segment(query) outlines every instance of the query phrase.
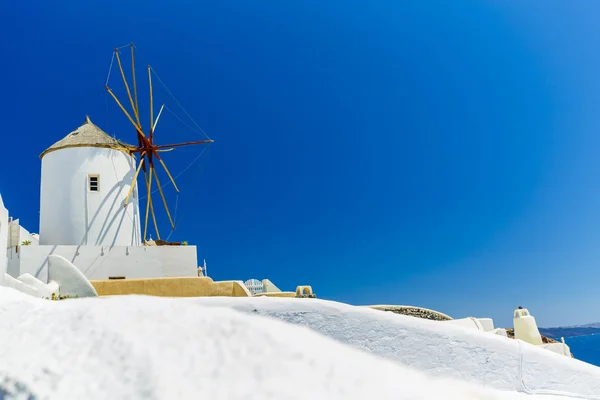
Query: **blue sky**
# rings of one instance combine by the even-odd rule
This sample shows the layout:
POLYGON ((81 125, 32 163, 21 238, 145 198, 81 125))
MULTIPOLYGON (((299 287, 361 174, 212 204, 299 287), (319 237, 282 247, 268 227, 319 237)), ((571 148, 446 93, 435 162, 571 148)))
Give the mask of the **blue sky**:
MULTIPOLYGON (((0 160, 0 191, 12 214, 33 231, 38 230, 40 152, 81 124, 87 114, 104 129, 124 140, 135 141, 133 130, 103 90, 113 47, 134 42, 138 48, 140 77, 148 61, 196 121, 216 142, 178 180, 182 193, 167 192, 171 209, 177 208, 178 228, 171 238, 197 244, 199 259, 206 258, 213 279, 269 278, 284 290, 310 283, 319 297, 356 304, 410 304, 436 309, 454 316, 492 316, 499 325, 510 326, 512 310, 519 305, 527 306, 543 326, 599 321, 600 207, 600 113, 599 5, 588 2, 519 2, 445 1, 287 1, 153 2, 108 0, 88 2, 11 2, 0 6, 0 72, 3 77, 0 113, 5 147, 0 160)), ((201 139, 168 112, 162 117, 155 141, 165 143, 201 139)), ((190 147, 163 157, 174 174, 186 168, 203 149, 190 147)), ((181 116, 171 98, 158 86, 156 97, 181 116)), ((113 69, 111 87, 121 86, 113 69)), ((163 237, 170 230, 162 215, 163 237)))

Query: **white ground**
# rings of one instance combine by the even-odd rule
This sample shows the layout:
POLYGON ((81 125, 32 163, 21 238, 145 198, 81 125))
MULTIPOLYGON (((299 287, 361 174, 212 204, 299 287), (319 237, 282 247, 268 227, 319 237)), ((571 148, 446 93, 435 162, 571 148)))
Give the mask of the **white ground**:
POLYGON ((430 375, 458 379, 503 390, 542 393, 567 393, 581 398, 600 399, 600 368, 509 338, 434 321, 426 320, 334 302, 315 299, 282 299, 262 297, 254 298, 213 298, 185 299, 197 305, 224 306, 256 315, 271 316, 291 323, 303 325, 339 341, 422 371, 430 375))
MULTIPOLYGON (((242 308, 255 303, 264 308, 290 306, 289 299, 199 299, 172 299, 137 296, 68 300, 56 302, 36 299, 8 288, 0 287, 0 399, 262 399, 442 399, 446 400, 495 399, 559 399, 553 396, 529 396, 525 394, 502 392, 469 384, 429 377, 421 372, 343 344, 302 327, 264 317, 248 315, 223 307, 206 307, 205 303, 234 305, 242 308)), ((304 303, 326 321, 331 303, 311 299, 312 304, 304 303)), ((357 310, 364 324, 379 318, 378 311, 357 310)), ((354 337, 355 342, 367 342, 382 332, 375 330, 362 337, 354 337)), ((461 351, 451 355, 450 363, 460 368, 463 363, 461 351)), ((438 348, 439 355, 428 362, 432 365, 449 360, 442 354, 445 348, 438 348)), ((389 338, 389 348, 403 337, 401 333, 389 338)), ((467 334, 463 330, 448 326, 450 334, 467 334)), ((431 341, 422 348, 437 346, 439 342, 431 341)), ((426 343, 429 339, 418 331, 417 335, 426 343)), ((564 372, 574 365, 567 363, 564 372)), ((465 337, 452 339, 460 343, 465 337)), ((557 366, 564 360, 555 358, 557 366)))

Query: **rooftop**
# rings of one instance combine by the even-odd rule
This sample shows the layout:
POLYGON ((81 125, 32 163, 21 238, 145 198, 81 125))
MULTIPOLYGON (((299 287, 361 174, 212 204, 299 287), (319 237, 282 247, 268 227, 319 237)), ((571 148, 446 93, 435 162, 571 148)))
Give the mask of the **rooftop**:
POLYGON ((112 137, 92 122, 88 115, 86 118, 85 123, 60 140, 55 143, 43 152, 40 156, 41 158, 48 153, 56 150, 73 147, 97 147, 110 148, 127 152, 130 149, 134 147, 134 146, 124 143, 112 137))

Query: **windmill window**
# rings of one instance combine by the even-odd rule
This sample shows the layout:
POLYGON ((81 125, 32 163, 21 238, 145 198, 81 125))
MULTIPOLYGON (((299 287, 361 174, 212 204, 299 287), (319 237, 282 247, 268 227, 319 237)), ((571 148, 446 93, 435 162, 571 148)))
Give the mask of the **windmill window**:
POLYGON ((88 183, 89 191, 92 192, 99 192, 99 175, 89 175, 88 178, 88 183))

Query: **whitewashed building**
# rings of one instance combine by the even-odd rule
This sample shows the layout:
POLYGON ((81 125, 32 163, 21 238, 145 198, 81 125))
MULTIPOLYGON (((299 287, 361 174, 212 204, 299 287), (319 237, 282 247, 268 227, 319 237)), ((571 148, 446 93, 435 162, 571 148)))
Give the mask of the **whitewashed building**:
POLYGON ((115 139, 107 134, 86 117, 84 124, 51 146, 41 154, 41 179, 39 236, 22 227, 16 219, 8 221, 7 256, 7 273, 15 278, 27 272, 46 283, 48 255, 54 254, 63 256, 81 270, 88 279, 173 277, 186 276, 198 276, 198 266, 195 246, 142 246, 137 185, 125 207, 125 200, 132 184, 136 169, 136 159, 130 151, 130 146, 115 139))
POLYGON ((85 123, 62 139, 55 143, 41 154, 40 245, 140 246, 141 242, 139 210, 136 186, 126 207, 123 206, 136 171, 136 159, 130 151, 131 147, 107 135, 87 117, 85 123))

